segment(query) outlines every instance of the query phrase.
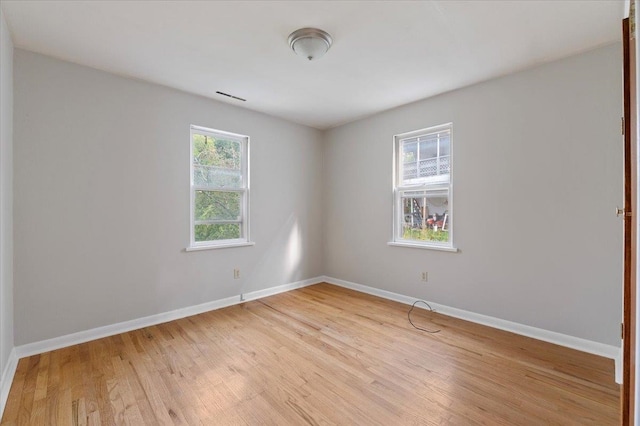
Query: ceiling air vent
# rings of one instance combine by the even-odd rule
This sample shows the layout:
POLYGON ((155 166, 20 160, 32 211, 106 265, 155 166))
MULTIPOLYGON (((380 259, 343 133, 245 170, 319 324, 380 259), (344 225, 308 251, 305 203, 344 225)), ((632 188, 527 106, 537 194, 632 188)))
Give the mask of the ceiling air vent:
POLYGON ((231 98, 236 100, 243 101, 243 102, 247 100, 236 96, 234 96, 223 92, 217 91, 216 92, 217 94, 231 98))

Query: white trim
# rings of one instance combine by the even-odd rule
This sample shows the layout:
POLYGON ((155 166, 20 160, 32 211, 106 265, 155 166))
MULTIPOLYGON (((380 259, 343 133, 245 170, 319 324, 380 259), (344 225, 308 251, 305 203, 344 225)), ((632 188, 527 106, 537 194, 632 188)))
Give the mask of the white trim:
POLYGON ((0 419, 2 418, 7 401, 9 393, 13 380, 17 368, 18 360, 16 349, 17 348, 13 348, 9 355, 7 363, 1 377, 0 382, 0 419))
POLYGON ((389 246, 393 246, 413 248, 426 249, 443 251, 452 252, 459 252, 458 248, 446 246, 425 244, 426 243, 415 243, 395 241, 391 241, 387 243, 389 246))
POLYGON ((630 8, 630 4, 631 0, 624 0, 623 3, 623 8, 622 19, 628 18, 629 16, 630 8))
POLYGON ((412 131, 398 134, 394 135, 394 138, 401 140, 408 139, 420 136, 427 136, 438 133, 443 132, 450 131, 452 126, 453 122, 449 122, 442 124, 433 126, 412 131))
POLYGON ((623 350, 621 347, 616 357, 614 358, 615 368, 615 382, 618 384, 622 384, 623 380, 623 364, 622 360, 623 356, 623 350))
POLYGON ((193 251, 197 251, 213 249, 218 249, 249 246, 254 246, 256 242, 238 242, 236 243, 216 244, 200 245, 185 247, 185 251, 189 252, 193 251))
POLYGON ((202 304, 131 320, 78 332, 49 339, 18 346, 16 349, 19 358, 30 356, 110 336, 174 320, 233 305, 240 302, 239 296, 235 296, 209 302, 202 304))
MULTIPOLYGON (((425 191, 446 189, 448 202, 449 226, 448 230, 449 234, 449 240, 443 245, 454 250, 449 251, 456 251, 454 244, 454 235, 455 229, 451 215, 454 211, 454 194, 453 175, 454 169, 453 156, 453 121, 439 125, 395 135, 393 137, 393 167, 392 165, 393 177, 392 183, 393 191, 393 208, 392 212, 393 221, 391 242, 403 244, 404 240, 402 239, 403 229, 402 223, 405 216, 403 210, 402 196, 404 192, 411 191, 425 191), (420 136, 427 136, 441 133, 449 133, 449 169, 448 180, 445 182, 425 182, 418 185, 409 185, 399 186, 403 181, 403 165, 401 157, 402 150, 400 146, 403 140, 420 136)), ((417 245, 422 243, 416 240, 415 245, 405 245, 408 247, 417 247, 417 245)), ((422 248, 434 248, 428 242, 422 248)), ((439 157, 440 144, 438 141, 438 155, 439 157)))
POLYGON ((241 142, 245 138, 249 138, 249 136, 247 135, 236 133, 224 131, 207 127, 200 126, 191 124, 189 129, 202 133, 206 133, 211 136, 222 135, 226 138, 237 142, 241 142))
POLYGON ((254 245, 250 241, 250 226, 249 219, 250 213, 249 209, 250 205, 249 195, 250 185, 249 160, 250 150, 250 139, 248 135, 237 134, 195 125, 190 125, 189 157, 190 187, 190 242, 186 251, 201 250, 213 248, 235 247, 240 245, 234 242, 240 241, 249 245, 254 245), (196 186, 194 182, 194 168, 193 147, 194 133, 216 138, 220 136, 240 144, 241 156, 241 164, 242 188, 223 188, 196 186), (240 227, 241 238, 230 240, 204 241, 201 249, 198 241, 195 241, 195 228, 196 224, 195 215, 195 195, 196 191, 231 192, 236 192, 241 194, 241 221, 233 221, 239 223, 240 227))
POLYGON ((325 277, 321 276, 305 280, 282 285, 271 287, 263 290, 259 290, 244 294, 240 295, 243 301, 250 301, 259 299, 273 295, 289 291, 306 287, 312 285, 322 283, 324 278, 325 277))
MULTIPOLYGON (((616 382, 620 384, 618 377, 621 366, 620 358, 621 348, 614 346, 542 329, 513 322, 435 303, 428 301, 432 308, 439 313, 449 316, 465 320, 536 339, 612 359, 615 363, 616 375, 616 382)), ((325 282, 364 293, 410 305, 414 303, 416 298, 403 295, 343 280, 325 276, 323 277, 325 282)))
POLYGON ((114 335, 179 319, 261 298, 323 282, 323 276, 278 286, 217 300, 158 314, 105 326, 95 328, 45 340, 22 345, 15 348, 16 355, 21 358, 38 354, 114 335))
POLYGON ((0 420, 2 417, 19 359, 38 354, 126 332, 163 323, 174 320, 254 300, 323 282, 324 277, 316 277, 304 280, 230 297, 154 315, 83 331, 15 347, 11 352, 0 382, 0 420))
MULTIPOLYGON (((16 347, 12 350, 0 384, 0 419, 4 410, 10 389, 17 367, 18 359, 134 330, 246 302, 324 282, 406 304, 411 305, 416 299, 411 297, 347 281, 325 276, 321 276, 309 279, 272 287, 167 312, 57 337, 16 347)), ((620 348, 571 336, 545 330, 429 302, 434 309, 442 314, 481 324, 598 355, 614 359, 616 368, 616 382, 621 375, 620 348)))

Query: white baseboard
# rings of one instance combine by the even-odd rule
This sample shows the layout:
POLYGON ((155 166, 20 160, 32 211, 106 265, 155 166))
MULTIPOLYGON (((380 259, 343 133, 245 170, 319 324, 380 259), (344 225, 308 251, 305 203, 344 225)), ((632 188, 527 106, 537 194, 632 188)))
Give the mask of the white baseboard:
POLYGON ((2 417, 19 359, 25 357, 38 354, 134 330, 226 307, 304 287, 322 282, 324 277, 318 277, 268 288, 235 296, 145 317, 87 330, 41 341, 30 343, 16 347, 12 350, 7 364, 3 372, 0 384, 0 419, 2 417))
POLYGON ((250 301, 285 292, 305 287, 323 282, 324 277, 323 276, 310 279, 282 285, 268 288, 267 289, 255 291, 241 295, 243 301, 250 301))
POLYGON ((18 359, 102 338, 179 319, 190 316, 269 296, 323 282, 323 277, 317 277, 301 281, 272 287, 266 289, 196 305, 132 320, 95 328, 54 338, 27 344, 16 347, 15 351, 18 359))
MULTIPOLYGON (((559 345, 613 359, 615 364, 615 377, 617 384, 622 382, 621 348, 555 332, 521 324, 497 318, 471 312, 428 301, 432 308, 439 313, 453 317, 488 326, 559 345)), ((325 282, 364 293, 410 305, 418 299, 415 298, 343 280, 325 276, 323 278, 325 282)))
POLYGON ((7 401, 7 400, 16 370, 18 362, 18 357, 17 357, 15 348, 13 348, 10 354, 6 365, 2 373, 0 380, 0 419, 2 418, 7 401))
POLYGON ((622 384, 623 382, 623 355, 622 348, 619 348, 617 356, 614 358, 615 368, 615 380, 617 384, 622 384))
MULTIPOLYGON (((38 354, 145 327, 151 326, 249 301, 324 282, 410 305, 417 299, 411 297, 347 281, 325 276, 305 280, 260 290, 154 315, 70 334, 46 340, 18 346, 13 349, 3 372, 0 384, 0 419, 4 410, 19 358, 38 354)), ((616 382, 621 384, 621 348, 520 324, 435 303, 429 302, 433 309, 442 314, 481 324, 590 353, 614 359, 616 371, 616 382)))

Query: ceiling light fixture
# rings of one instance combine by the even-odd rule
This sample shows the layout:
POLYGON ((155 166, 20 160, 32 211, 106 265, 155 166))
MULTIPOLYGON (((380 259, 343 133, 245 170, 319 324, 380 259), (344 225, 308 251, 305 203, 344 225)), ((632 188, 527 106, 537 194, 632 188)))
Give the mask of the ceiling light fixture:
POLYGON ((295 53, 311 61, 322 57, 329 49, 332 43, 332 38, 328 33, 322 30, 314 28, 301 28, 290 34, 288 40, 290 46, 295 53))

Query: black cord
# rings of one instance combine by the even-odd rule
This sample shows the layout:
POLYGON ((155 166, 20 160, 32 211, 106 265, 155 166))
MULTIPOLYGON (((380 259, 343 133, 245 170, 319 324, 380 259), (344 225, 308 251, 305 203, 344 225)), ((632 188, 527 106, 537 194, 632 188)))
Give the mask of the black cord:
POLYGON ((422 303, 426 305, 429 309, 429 311, 434 312, 431 306, 426 302, 422 300, 416 300, 412 305, 410 309, 407 314, 409 323, 415 328, 422 331, 433 334, 437 333, 441 331, 440 329, 434 331, 432 330, 428 330, 417 326, 412 322, 411 317, 411 313, 415 307, 417 303, 422 303))

